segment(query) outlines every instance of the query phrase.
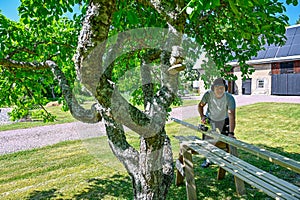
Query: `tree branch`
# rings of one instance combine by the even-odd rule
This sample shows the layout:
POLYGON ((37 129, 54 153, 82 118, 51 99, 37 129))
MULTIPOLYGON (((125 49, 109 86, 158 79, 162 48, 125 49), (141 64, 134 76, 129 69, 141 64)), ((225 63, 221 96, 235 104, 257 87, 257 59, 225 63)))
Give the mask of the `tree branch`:
POLYGON ((103 116, 106 129, 106 131, 109 141, 108 141, 111 148, 113 152, 116 156, 123 164, 129 173, 134 174, 138 172, 139 170, 138 166, 139 156, 139 152, 136 150, 127 142, 125 134, 123 127, 110 117, 110 116, 106 115, 106 111, 102 109, 102 116, 103 116))
POLYGON ((48 60, 50 61, 42 62, 21 62, 9 59, 4 59, 0 60, 0 65, 7 68, 18 68, 26 70, 42 70, 51 69, 53 73, 58 80, 61 88, 62 89, 62 93, 67 103, 71 113, 74 118, 83 122, 90 123, 96 123, 100 121, 102 119, 98 111, 98 108, 96 104, 92 105, 90 110, 87 110, 80 106, 73 94, 71 89, 66 78, 63 73, 60 69, 56 64, 55 62, 48 60))
POLYGON ((175 6, 172 2, 168 5, 163 5, 162 1, 160 0, 152 0, 148 1, 144 0, 138 0, 138 2, 146 6, 152 7, 153 8, 168 22, 172 24, 174 24, 178 17, 182 14, 180 8, 180 6, 176 5, 175 6), (171 9, 170 7, 171 5, 171 9))
POLYGON ((95 94, 96 85, 100 78, 101 74, 104 70, 102 65, 102 61, 105 51, 106 41, 114 12, 116 9, 116 0, 91 0, 87 9, 87 12, 84 19, 82 28, 79 35, 78 40, 78 44, 75 56, 74 54, 75 66, 77 71, 77 75, 80 80, 91 93, 95 94))
POLYGON ((25 52, 29 54, 37 55, 36 52, 33 51, 25 47, 20 48, 16 49, 10 53, 6 56, 6 59, 9 59, 14 55, 19 52, 25 52))
MULTIPOLYGON (((36 51, 30 49, 26 47, 19 47, 21 48, 17 48, 8 54, 5 58, 6 59, 11 59, 14 55, 18 53, 23 52, 33 55, 37 55, 36 51)), ((52 45, 53 44, 66 47, 67 48, 74 48, 74 46, 66 44, 63 44, 58 42, 52 41, 52 45)), ((40 45, 48 45, 48 42, 36 42, 35 44, 34 42, 33 48, 37 48, 40 45)), ((56 56, 54 55, 55 56, 50 56, 52 57, 56 56)), ((49 58, 48 58, 49 60, 51 59, 49 58)))
POLYGON ((33 62, 27 62, 17 61, 10 59, 0 59, 0 65, 7 68, 18 68, 28 70, 44 70, 50 68, 44 64, 45 63, 33 62))
POLYGON ((99 107, 96 103, 92 105, 90 110, 87 110, 80 106, 73 94, 68 82, 63 73, 60 69, 56 64, 55 62, 51 61, 46 61, 45 64, 47 66, 51 69, 56 78, 59 82, 59 84, 62 90, 62 93, 67 103, 71 113, 74 118, 87 123, 95 123, 100 122, 102 118, 99 112, 98 113, 99 107))
POLYGON ((147 110, 147 105, 149 106, 153 103, 154 89, 154 83, 152 82, 151 73, 151 68, 148 63, 152 63, 155 59, 156 60, 160 58, 161 51, 159 50, 148 50, 145 55, 140 59, 142 59, 141 66, 141 70, 142 88, 144 96, 144 109, 147 110))
POLYGON ((122 124, 141 135, 152 135, 162 128, 160 124, 156 124, 153 119, 152 119, 147 115, 129 103, 119 92, 115 87, 113 82, 109 81, 108 77, 102 76, 97 88, 97 95, 96 97, 100 104, 106 108, 112 118, 122 124))

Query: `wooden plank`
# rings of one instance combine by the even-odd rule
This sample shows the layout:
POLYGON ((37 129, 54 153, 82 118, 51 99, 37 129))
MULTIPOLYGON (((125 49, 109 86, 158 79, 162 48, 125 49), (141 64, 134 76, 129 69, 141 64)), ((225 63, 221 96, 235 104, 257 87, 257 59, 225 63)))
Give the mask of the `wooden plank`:
POLYGON ((176 177, 175 184, 178 186, 184 183, 184 175, 185 177, 184 172, 183 157, 180 153, 179 155, 179 157, 176 161, 176 177))
POLYGON ((184 173, 184 166, 182 162, 181 164, 181 162, 178 158, 176 161, 176 168, 180 174, 180 175, 184 177, 185 176, 184 173))
POLYGON ((190 141, 190 139, 188 137, 184 136, 175 136, 175 138, 179 140, 181 142, 186 141, 190 141))
MULTIPOLYGON (((246 172, 241 168, 236 165, 234 165, 226 160, 227 159, 234 156, 231 155, 223 151, 226 154, 225 159, 223 154, 218 154, 218 153, 223 150, 218 149, 217 151, 211 151, 214 146, 210 144, 207 145, 211 147, 208 149, 202 148, 199 146, 195 144, 190 144, 190 147, 199 153, 205 156, 213 162, 220 166, 230 173, 239 178, 254 186, 259 189, 263 190, 265 193, 274 198, 293 199, 300 199, 288 193, 284 191, 283 191, 275 186, 270 184, 267 182, 257 177, 255 173, 253 174, 249 174, 248 171, 246 172)), ((243 161, 237 158, 236 158, 239 161, 243 161)))
MULTIPOLYGON (((269 185, 272 185, 287 193, 292 194, 290 195, 297 197, 299 200, 300 198, 300 188, 284 180, 280 179, 275 176, 257 168, 254 166, 243 166, 239 161, 238 165, 243 168, 244 171, 257 177, 264 181, 268 182, 269 185)), ((233 163, 234 165, 237 163, 233 163)))
POLYGON ((189 151, 189 150, 188 146, 184 145, 182 145, 182 151, 184 167, 184 171, 186 182, 187 199, 190 200, 196 200, 197 198, 196 191, 196 187, 194 177, 194 172, 192 159, 192 155, 189 151))
POLYGON ((237 148, 235 146, 229 145, 229 153, 235 156, 235 157, 239 157, 238 156, 237 148))
POLYGON ((210 160, 223 168, 230 173, 239 178, 259 189, 263 191, 270 196, 274 198, 292 199, 294 200, 298 199, 286 193, 271 185, 262 181, 258 178, 248 173, 247 173, 240 169, 235 166, 232 165, 225 160, 222 159, 222 158, 215 155, 211 152, 205 149, 200 149, 202 150, 196 150, 201 154, 206 155, 210 160))
POLYGON ((219 167, 217 175, 217 180, 220 180, 224 179, 225 175, 226 175, 226 170, 225 170, 221 167, 219 167))
MULTIPOLYGON (((239 160, 234 161, 239 164, 234 167, 243 167, 239 169, 232 169, 238 171, 237 176, 234 177, 236 178, 240 178, 241 182, 242 181, 241 179, 242 175, 246 175, 244 180, 249 183, 250 182, 257 188, 262 190, 270 196, 275 197, 273 198, 294 199, 300 199, 299 194, 300 196, 300 189, 292 184, 289 183, 272 175, 257 168, 239 159, 239 160), (259 184, 255 183, 259 181, 259 184), (247 166, 241 166, 243 165, 241 164, 245 165, 247 166), (248 175, 247 177, 247 173, 249 173, 248 175), (254 180, 256 180, 256 182, 253 181, 254 180)), ((211 145, 208 150, 209 151, 213 151, 215 147, 211 145)), ((193 145, 191 141, 187 141, 185 142, 189 146, 193 145)), ((198 143, 198 139, 194 138, 189 138, 187 139, 192 139, 198 143)), ((238 189, 239 185, 242 185, 240 184, 235 184, 237 185, 237 190, 242 190, 238 189)), ((224 155, 221 156, 223 157, 218 159, 223 159, 224 155)), ((227 157, 226 151, 225 153, 224 151, 226 157, 225 158, 227 157)), ((232 162, 230 159, 228 161, 232 162)), ((223 166, 224 164, 225 160, 224 162, 223 160, 223 166)), ((230 156, 227 158, 231 158, 230 156)), ((243 186, 242 188, 243 191, 243 186)))
POLYGON ((284 167, 295 172, 300 173, 300 162, 294 160, 278 154, 268 151, 265 149, 259 148, 255 146, 241 141, 236 139, 219 134, 214 131, 210 131, 204 132, 198 129, 198 127, 183 121, 179 120, 175 118, 170 118, 174 121, 180 124, 197 131, 204 134, 212 137, 231 145, 244 150, 260 157, 274 163, 284 167))
POLYGON ((269 184, 274 184, 278 186, 276 187, 281 187, 281 189, 294 194, 300 195, 300 188, 292 184, 264 171, 246 162, 235 157, 236 156, 229 157, 227 153, 218 149, 214 147, 212 147, 209 149, 214 148, 214 149, 215 154, 218 150, 218 152, 222 158, 228 160, 228 162, 230 162, 234 165, 241 166, 243 169, 245 171, 256 176, 260 176, 260 178, 266 181, 268 181, 271 183, 269 184))
POLYGON ((182 150, 181 148, 178 156, 178 159, 176 161, 176 177, 175 184, 178 186, 184 183, 184 170, 183 159, 182 150))
MULTIPOLYGON (((215 142, 214 146, 215 146, 227 152, 228 150, 229 152, 228 146, 229 145, 221 141, 217 140, 217 142, 215 142)), ((219 167, 217 175, 217 180, 221 180, 225 178, 226 173, 226 169, 225 171, 222 167, 219 167)), ((208 142, 212 144, 209 140, 208 142)))
MULTIPOLYGON (((300 199, 300 188, 290 183, 279 178, 260 169, 242 160, 238 160, 233 157, 232 158, 228 158, 229 162, 232 162, 232 164, 241 166, 243 169, 245 171, 256 176, 258 176, 265 181, 267 181, 283 190, 296 196, 300 199)), ((221 152, 221 155, 225 156, 224 152, 221 152)), ((226 158, 228 157, 223 157, 226 158)))
MULTIPOLYGON (((244 195, 246 192, 245 185, 244 181, 239 178, 236 176, 234 176, 235 183, 236 189, 236 191, 238 195, 244 195)), ((239 157, 238 156, 237 148, 231 145, 229 145, 229 153, 235 156, 235 157, 239 157)))
MULTIPOLYGON (((227 152, 229 152, 230 148, 229 150, 229 145, 221 141, 219 141, 214 145, 217 147, 227 152)), ((226 170, 222 169, 224 168, 219 167, 217 178, 217 180, 221 180, 224 179, 225 175, 226 175, 226 170)), ((238 192, 238 194, 242 194, 240 193, 238 192)))
POLYGON ((193 136, 189 135, 191 136, 186 136, 186 139, 187 137, 189 141, 192 140, 192 141, 196 140, 200 140, 202 139, 197 136, 193 136))
POLYGON ((236 187, 236 191, 239 196, 246 194, 246 190, 244 180, 240 179, 238 176, 234 176, 235 185, 236 187))

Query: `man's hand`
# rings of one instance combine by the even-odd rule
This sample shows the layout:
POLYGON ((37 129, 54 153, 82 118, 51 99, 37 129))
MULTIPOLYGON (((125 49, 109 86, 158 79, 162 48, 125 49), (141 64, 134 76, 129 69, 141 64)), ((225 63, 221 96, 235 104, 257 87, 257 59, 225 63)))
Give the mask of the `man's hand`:
POLYGON ((204 116, 201 118, 201 122, 204 124, 207 124, 207 122, 206 118, 207 120, 206 116, 204 116))
POLYGON ((233 132, 229 132, 228 135, 230 137, 236 139, 233 132))

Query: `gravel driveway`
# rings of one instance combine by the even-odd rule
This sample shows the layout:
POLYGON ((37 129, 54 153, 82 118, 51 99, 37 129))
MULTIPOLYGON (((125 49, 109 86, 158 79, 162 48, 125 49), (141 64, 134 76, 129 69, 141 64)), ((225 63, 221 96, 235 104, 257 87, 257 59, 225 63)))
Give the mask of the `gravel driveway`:
POLYGON ((90 138, 100 136, 105 134, 105 129, 103 123, 93 124, 88 124, 80 122, 52 125, 38 127, 27 129, 20 129, 16 130, 4 131, 0 132, 0 155, 14 152, 24 150, 36 148, 54 144, 58 143, 62 141, 72 140, 76 140, 84 138, 90 138))
MULTIPOLYGON (((4 131, 0 132, 0 155, 19 151, 24 150, 36 148, 58 143, 62 141, 71 140, 76 140, 86 138, 91 138, 103 135, 105 135, 105 129, 103 123, 93 124, 87 124, 79 122, 75 122, 71 123, 61 124, 56 125, 37 127, 29 129, 21 129, 8 131, 4 131)), ((279 102, 296 103, 300 103, 300 96, 267 96, 257 95, 245 96, 237 95, 239 96, 234 96, 236 100, 238 106, 250 104, 258 102, 279 102)), ((171 114, 172 117, 180 119, 186 119, 192 117, 198 116, 197 105, 194 106, 182 107, 174 109, 171 114)), ((199 100, 201 98, 192 96, 190 97, 184 97, 186 98, 199 100)))

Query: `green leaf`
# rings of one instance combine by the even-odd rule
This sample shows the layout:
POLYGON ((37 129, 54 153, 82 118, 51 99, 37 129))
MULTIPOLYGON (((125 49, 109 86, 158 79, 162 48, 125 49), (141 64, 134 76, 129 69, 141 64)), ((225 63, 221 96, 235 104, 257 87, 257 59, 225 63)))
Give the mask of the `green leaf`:
POLYGON ((289 5, 292 3, 293 3, 294 0, 286 0, 286 4, 289 5))
POLYGON ((218 7, 222 4, 221 3, 220 0, 213 0, 212 2, 212 6, 213 8, 218 7))
POLYGON ((235 15, 240 16, 240 14, 237 7, 236 8, 235 1, 231 0, 229 0, 230 7, 231 9, 235 14, 235 15))
POLYGON ((298 4, 298 0, 293 0, 293 6, 297 6, 298 4))
POLYGON ((127 14, 128 22, 131 24, 137 24, 138 23, 138 19, 135 13, 131 11, 130 10, 127 14))

